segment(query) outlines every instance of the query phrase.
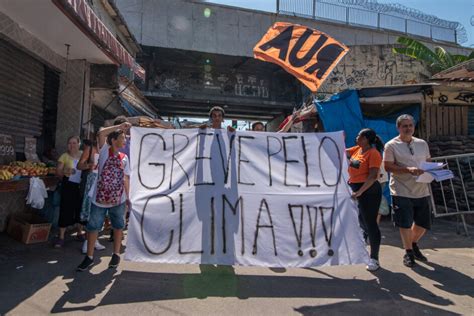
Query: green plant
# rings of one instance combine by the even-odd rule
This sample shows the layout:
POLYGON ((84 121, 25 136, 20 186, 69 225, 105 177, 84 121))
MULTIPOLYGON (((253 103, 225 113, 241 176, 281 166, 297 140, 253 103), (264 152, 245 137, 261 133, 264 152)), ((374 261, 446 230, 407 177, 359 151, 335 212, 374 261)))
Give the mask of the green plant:
POLYGON ((433 51, 417 40, 405 37, 398 37, 397 43, 404 45, 404 47, 398 47, 391 49, 395 53, 402 54, 421 61, 426 64, 429 71, 434 74, 449 68, 455 65, 474 58, 474 50, 469 56, 461 55, 455 55, 448 52, 443 48, 439 46, 436 46, 433 51))

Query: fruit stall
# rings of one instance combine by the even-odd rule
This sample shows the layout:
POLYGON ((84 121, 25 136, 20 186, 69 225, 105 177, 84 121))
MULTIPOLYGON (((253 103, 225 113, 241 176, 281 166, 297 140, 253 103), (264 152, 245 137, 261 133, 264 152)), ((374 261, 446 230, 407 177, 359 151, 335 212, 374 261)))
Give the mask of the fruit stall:
POLYGON ((40 177, 44 182, 46 187, 51 187, 57 184, 59 180, 55 175, 56 168, 52 166, 47 166, 45 163, 28 161, 23 162, 19 161, 13 161, 7 164, 0 165, 0 231, 6 231, 9 215, 25 212, 30 210, 30 207, 26 205, 25 200, 29 189, 30 177, 40 177))
POLYGON ((58 180, 55 176, 56 167, 48 167, 45 163, 25 161, 27 162, 15 161, 7 165, 0 165, 0 192, 13 192, 26 190, 27 191, 29 187, 29 177, 40 177, 45 183, 46 187, 56 185, 58 180))

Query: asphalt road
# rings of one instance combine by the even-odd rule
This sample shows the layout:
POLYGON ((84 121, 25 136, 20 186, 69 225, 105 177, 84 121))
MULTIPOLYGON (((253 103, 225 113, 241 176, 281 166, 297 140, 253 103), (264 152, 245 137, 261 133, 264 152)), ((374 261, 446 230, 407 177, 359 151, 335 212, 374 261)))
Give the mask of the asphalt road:
POLYGON ((428 233, 420 245, 430 261, 411 269, 404 267, 401 260, 403 254, 397 230, 387 221, 382 224, 383 244, 380 255, 382 268, 374 273, 367 272, 364 266, 349 266, 319 267, 300 269, 272 269, 256 267, 221 267, 189 265, 150 264, 127 262, 123 261, 117 270, 107 269, 112 247, 104 235, 102 241, 108 249, 96 253, 96 264, 89 272, 77 273, 75 269, 83 257, 80 253, 80 243, 70 239, 63 249, 54 249, 48 244, 24 245, 11 239, 5 234, 0 234, 0 315, 37 315, 55 313, 80 313, 87 312, 104 315, 288 315, 424 315, 474 315, 474 263, 473 238, 456 234, 455 222, 436 221, 432 232, 428 233))

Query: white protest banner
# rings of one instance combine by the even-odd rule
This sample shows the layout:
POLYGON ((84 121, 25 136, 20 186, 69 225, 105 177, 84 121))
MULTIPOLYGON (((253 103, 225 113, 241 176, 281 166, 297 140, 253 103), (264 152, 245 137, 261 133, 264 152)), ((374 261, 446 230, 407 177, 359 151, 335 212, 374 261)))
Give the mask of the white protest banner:
POLYGON ((315 134, 234 132, 210 129, 174 130, 139 128, 133 127, 131 133, 131 158, 132 168, 130 193, 133 210, 130 219, 125 260, 167 263, 190 263, 282 267, 300 267, 367 263, 368 256, 359 226, 356 203, 351 198, 347 183, 347 162, 342 132, 315 134))

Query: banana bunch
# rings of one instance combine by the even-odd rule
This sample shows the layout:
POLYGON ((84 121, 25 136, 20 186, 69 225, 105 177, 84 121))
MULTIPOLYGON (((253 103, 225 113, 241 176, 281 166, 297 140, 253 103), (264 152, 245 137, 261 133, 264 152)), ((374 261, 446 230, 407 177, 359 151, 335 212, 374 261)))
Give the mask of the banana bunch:
POLYGON ((12 179, 14 175, 10 171, 6 170, 0 170, 0 180, 4 180, 5 181, 10 180, 12 179))
POLYGON ((14 167, 27 168, 33 168, 38 167, 45 168, 46 166, 46 164, 41 162, 25 161, 15 161, 10 163, 10 166, 14 167))

